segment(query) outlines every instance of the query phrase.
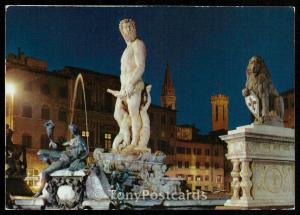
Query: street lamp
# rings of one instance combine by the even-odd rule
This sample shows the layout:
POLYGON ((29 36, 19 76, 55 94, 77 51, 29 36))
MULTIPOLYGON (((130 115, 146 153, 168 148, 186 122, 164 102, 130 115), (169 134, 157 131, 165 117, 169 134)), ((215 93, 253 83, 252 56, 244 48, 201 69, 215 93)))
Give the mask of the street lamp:
MULTIPOLYGON (((8 107, 9 107, 8 110, 8 120, 7 120, 9 125, 12 130, 13 128, 13 106, 15 90, 15 85, 11 83, 6 83, 5 88, 5 93, 10 96, 10 103, 8 107)), ((8 105, 7 103, 6 105, 8 105)))

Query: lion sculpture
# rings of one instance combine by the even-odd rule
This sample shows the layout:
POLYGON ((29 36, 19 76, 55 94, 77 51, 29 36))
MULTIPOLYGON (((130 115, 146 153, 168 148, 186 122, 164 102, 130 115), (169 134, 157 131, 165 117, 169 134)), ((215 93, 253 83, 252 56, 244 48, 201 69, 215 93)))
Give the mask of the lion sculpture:
POLYGON ((259 109, 258 115, 255 115, 255 122, 267 124, 267 122, 275 122, 273 121, 281 122, 281 126, 282 125, 284 113, 284 106, 283 99, 275 88, 273 84, 271 79, 271 75, 263 59, 257 56, 253 56, 249 61, 246 72, 247 79, 245 87, 242 91, 243 96, 245 97, 249 96, 251 91, 259 100, 258 104, 259 104, 258 110, 259 109))

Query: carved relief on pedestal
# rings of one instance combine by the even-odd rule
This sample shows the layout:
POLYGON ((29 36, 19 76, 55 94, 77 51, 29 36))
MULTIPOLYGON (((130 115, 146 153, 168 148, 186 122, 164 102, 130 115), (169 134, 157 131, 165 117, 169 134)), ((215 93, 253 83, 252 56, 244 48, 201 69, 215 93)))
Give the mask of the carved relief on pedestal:
POLYGON ((262 195, 269 195, 275 198, 290 198, 288 193, 292 192, 295 186, 294 180, 294 176, 293 172, 295 167, 289 163, 284 164, 260 163, 256 163, 253 170, 254 172, 253 181, 255 181, 255 185, 253 189, 254 196, 258 197, 262 195))
POLYGON ((253 199, 250 192, 252 187, 252 182, 250 178, 251 178, 252 174, 249 164, 251 160, 242 159, 241 162, 241 169, 240 176, 242 177, 242 181, 241 181, 240 185, 242 189, 242 195, 241 200, 251 200, 253 199))
POLYGON ((238 155, 246 151, 246 146, 244 142, 232 142, 228 144, 228 154, 231 156, 238 155))

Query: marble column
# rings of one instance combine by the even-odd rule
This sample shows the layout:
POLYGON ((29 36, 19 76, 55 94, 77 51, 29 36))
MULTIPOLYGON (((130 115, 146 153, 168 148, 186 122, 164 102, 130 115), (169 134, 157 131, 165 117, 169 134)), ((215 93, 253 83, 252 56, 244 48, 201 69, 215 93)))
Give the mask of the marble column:
POLYGON ((231 200, 239 200, 240 196, 239 197, 240 185, 240 178, 239 180, 240 174, 240 170, 239 165, 240 167, 240 161, 238 159, 235 159, 231 160, 233 167, 231 174, 232 178, 231 186, 233 191, 233 196, 232 194, 231 200))
POLYGON ((251 159, 241 159, 241 170, 240 175, 242 179, 241 183, 240 184, 242 191, 242 195, 241 200, 251 200, 253 199, 250 192, 251 191, 252 183, 251 179, 252 173, 249 165, 251 161, 251 159))

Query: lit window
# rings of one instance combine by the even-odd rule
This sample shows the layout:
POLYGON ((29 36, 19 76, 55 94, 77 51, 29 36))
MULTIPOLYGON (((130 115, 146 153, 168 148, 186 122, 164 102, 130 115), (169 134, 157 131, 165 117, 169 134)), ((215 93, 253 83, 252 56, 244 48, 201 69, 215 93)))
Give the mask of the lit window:
POLYGON ((192 175, 188 175, 187 178, 188 181, 193 181, 193 176, 192 175))
POLYGON ((109 133, 105 133, 104 137, 105 141, 105 148, 107 149, 111 149, 112 147, 111 134, 109 133))
POLYGON ((196 176, 196 181, 202 181, 202 179, 203 181, 202 176, 196 176))

